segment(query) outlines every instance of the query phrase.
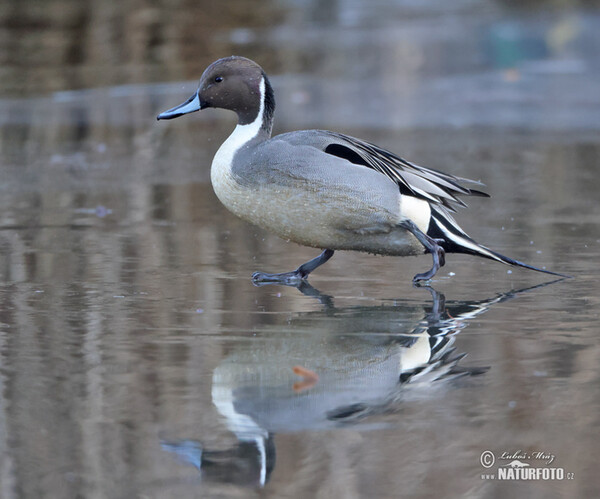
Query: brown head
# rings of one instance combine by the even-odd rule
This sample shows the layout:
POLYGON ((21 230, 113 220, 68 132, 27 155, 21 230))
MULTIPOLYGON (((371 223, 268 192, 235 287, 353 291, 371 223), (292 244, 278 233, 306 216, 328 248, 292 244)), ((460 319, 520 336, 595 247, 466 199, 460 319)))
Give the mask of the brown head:
POLYGON ((245 125, 254 122, 258 116, 261 108, 261 100, 264 105, 263 126, 268 126, 270 130, 275 103, 272 88, 266 75, 260 66, 253 61, 243 57, 233 56, 215 61, 205 70, 200 80, 197 92, 184 103, 158 115, 157 119, 170 119, 199 110, 212 107, 231 110, 237 113, 239 125, 245 125))

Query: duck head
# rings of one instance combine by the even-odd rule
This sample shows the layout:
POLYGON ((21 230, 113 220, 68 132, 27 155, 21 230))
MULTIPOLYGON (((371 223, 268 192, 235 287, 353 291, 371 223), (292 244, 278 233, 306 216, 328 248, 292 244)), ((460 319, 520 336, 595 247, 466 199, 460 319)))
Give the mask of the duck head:
POLYGON ((237 55, 217 60, 205 70, 200 80, 198 90, 185 102, 158 115, 158 120, 175 118, 193 112, 208 108, 220 108, 234 111, 238 116, 238 124, 243 125, 252 123, 260 116, 266 123, 271 121, 275 105, 272 87, 263 69, 252 60, 237 55))

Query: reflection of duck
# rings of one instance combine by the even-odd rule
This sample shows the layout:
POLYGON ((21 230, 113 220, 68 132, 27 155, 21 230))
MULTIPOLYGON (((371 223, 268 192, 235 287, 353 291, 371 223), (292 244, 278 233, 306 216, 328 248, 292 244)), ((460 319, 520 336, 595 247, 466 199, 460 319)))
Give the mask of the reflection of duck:
MULTIPOLYGON (((205 477, 230 483, 265 485, 275 464, 274 434, 336 427, 343 423, 350 424, 368 415, 389 410, 412 394, 418 396, 426 392, 422 389, 459 377, 483 373, 488 369, 461 367, 458 362, 467 354, 455 354, 453 345, 457 333, 468 325, 469 320, 486 311, 492 305, 514 297, 520 291, 503 294, 487 300, 446 303, 443 295, 429 288, 434 302, 431 307, 420 302, 407 301, 388 306, 335 308, 329 301, 322 311, 299 314, 291 320, 286 331, 265 331, 250 343, 238 344, 213 372, 212 400, 228 427, 238 438, 236 447, 222 451, 209 451, 196 441, 163 442, 163 448, 176 454, 183 460, 195 465, 205 477), (302 380, 296 373, 304 374, 308 379, 302 380)), ((309 294, 318 294, 317 290, 311 289, 309 294)))
POLYGON ((457 365, 462 356, 453 356, 454 335, 465 326, 463 314, 475 315, 485 310, 489 303, 477 304, 459 303, 445 312, 443 296, 434 292, 434 305, 431 313, 419 302, 408 302, 394 306, 335 308, 300 315, 291 321, 288 332, 273 335, 265 334, 249 347, 240 347, 233 351, 214 371, 212 393, 213 403, 225 418, 231 430, 241 439, 248 439, 263 431, 274 433, 326 428, 388 404, 400 394, 399 387, 424 378, 429 382, 470 373, 457 365), (304 384, 294 371, 295 366, 316 374, 318 378, 304 384))

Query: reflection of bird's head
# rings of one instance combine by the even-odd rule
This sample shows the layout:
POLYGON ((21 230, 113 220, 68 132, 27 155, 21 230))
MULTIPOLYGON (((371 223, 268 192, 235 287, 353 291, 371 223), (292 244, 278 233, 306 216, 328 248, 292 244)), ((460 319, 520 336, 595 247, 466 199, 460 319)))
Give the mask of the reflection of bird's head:
POLYGON ((203 481, 233 484, 240 486, 264 486, 268 481, 275 464, 275 447, 272 436, 251 441, 241 441, 231 448, 224 450, 210 450, 203 448, 199 442, 191 440, 186 440, 171 442, 162 442, 162 448, 174 454, 182 461, 193 465, 200 471, 203 481))

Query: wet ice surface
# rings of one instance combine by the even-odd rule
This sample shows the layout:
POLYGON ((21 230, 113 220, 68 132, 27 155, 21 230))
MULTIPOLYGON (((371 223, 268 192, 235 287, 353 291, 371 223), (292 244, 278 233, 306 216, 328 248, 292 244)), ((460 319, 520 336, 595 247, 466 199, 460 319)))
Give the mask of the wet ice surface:
POLYGON ((277 131, 308 127, 335 128, 373 141, 421 164, 485 182, 492 199, 473 199, 456 217, 475 239, 512 257, 576 277, 547 285, 546 276, 464 256, 450 256, 429 289, 411 287, 411 276, 429 268, 430 257, 399 259, 340 252, 310 279, 314 288, 254 287, 249 279, 252 271, 289 271, 318 252, 282 241, 234 218, 218 202, 207 180, 211 157, 235 124, 231 116, 214 110, 162 124, 154 121, 156 113, 177 104, 194 90, 195 82, 113 86, 0 100, 2 182, 0 186, 0 495, 8 497, 283 497, 378 497, 450 495, 556 497, 592 497, 598 489, 599 369, 598 331, 600 292, 597 265, 600 247, 598 191, 600 103, 597 60, 588 53, 598 42, 597 15, 512 19, 484 9, 459 22, 453 9, 442 14, 406 7, 410 20, 374 29, 375 14, 350 1, 335 27, 323 28, 318 18, 304 31, 296 13, 281 29, 251 31, 221 30, 216 37, 232 38, 238 54, 255 35, 265 46, 250 49, 253 58, 300 39, 296 54, 310 53, 325 35, 329 43, 304 71, 289 69, 273 76, 278 104, 277 131), (533 467, 565 469, 564 480, 505 482, 486 478, 515 457, 533 467), (493 451, 497 462, 488 470, 479 461, 484 450, 493 451))

